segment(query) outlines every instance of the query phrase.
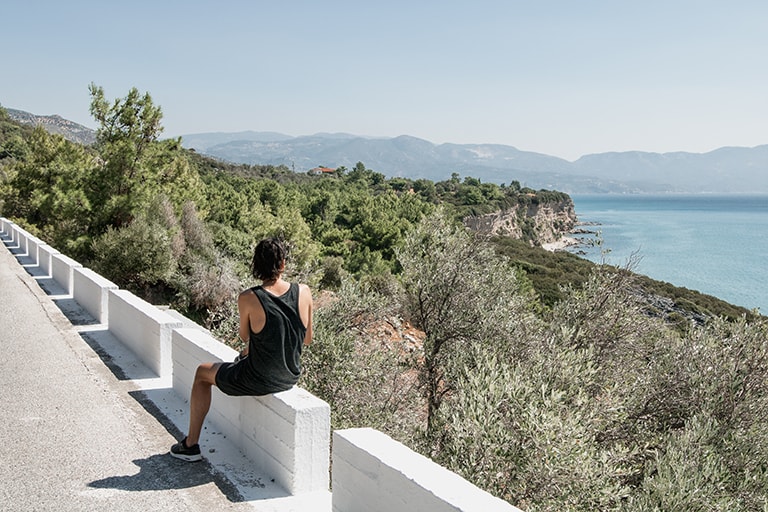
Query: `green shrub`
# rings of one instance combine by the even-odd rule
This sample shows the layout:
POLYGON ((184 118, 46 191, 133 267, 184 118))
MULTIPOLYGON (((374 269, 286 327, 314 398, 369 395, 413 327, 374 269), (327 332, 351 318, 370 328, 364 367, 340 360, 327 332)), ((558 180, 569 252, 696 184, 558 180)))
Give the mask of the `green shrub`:
POLYGON ((158 224, 149 222, 145 216, 140 216, 123 228, 110 228, 93 242, 94 269, 122 287, 139 289, 169 280, 177 268, 172 248, 172 238, 166 229, 158 224))
POLYGON ((331 404, 332 428, 337 429, 363 425, 379 429, 404 442, 412 441, 418 430, 424 409, 416 387, 417 382, 411 371, 413 354, 386 336, 382 338, 378 332, 396 318, 391 300, 353 282, 345 282, 339 291, 330 298, 325 299, 326 304, 316 311, 313 343, 305 348, 302 357, 303 372, 299 384, 331 404))

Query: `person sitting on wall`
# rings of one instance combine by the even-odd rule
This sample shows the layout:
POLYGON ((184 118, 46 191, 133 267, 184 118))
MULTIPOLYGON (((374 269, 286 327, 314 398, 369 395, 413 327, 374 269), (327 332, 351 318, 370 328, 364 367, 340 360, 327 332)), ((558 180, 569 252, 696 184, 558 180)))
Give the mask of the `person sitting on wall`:
POLYGON ((215 363, 205 363, 198 366, 191 392, 189 429, 186 437, 171 447, 170 454, 174 457, 187 461, 198 461, 202 459, 198 442, 203 424, 211 404, 211 388, 214 384, 225 394, 233 396, 261 396, 288 390, 297 383, 301 371, 300 360, 303 345, 308 345, 312 338, 312 322, 313 302, 310 288, 304 284, 289 283, 282 278, 285 267, 286 252, 282 243, 273 237, 259 241, 254 251, 251 270, 254 277, 261 280, 262 284, 241 292, 238 298, 239 320, 239 334, 241 341, 248 340, 248 345, 233 362, 215 363))

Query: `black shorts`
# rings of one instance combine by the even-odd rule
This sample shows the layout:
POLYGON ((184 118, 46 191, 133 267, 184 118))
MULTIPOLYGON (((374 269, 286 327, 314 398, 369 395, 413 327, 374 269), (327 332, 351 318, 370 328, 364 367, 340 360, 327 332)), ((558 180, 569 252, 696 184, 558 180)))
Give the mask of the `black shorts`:
POLYGON ((247 361, 243 359, 237 362, 228 362, 222 363, 219 367, 215 377, 216 385, 224 394, 232 396, 263 396, 286 390, 260 381, 252 376, 248 370, 247 361))

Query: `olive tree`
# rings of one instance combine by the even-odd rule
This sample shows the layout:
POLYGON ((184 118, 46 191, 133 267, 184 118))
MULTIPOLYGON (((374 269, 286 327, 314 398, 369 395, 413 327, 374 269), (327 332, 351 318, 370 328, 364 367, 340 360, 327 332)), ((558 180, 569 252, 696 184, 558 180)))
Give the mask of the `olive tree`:
POLYGON ((390 299, 366 285, 351 280, 345 282, 336 293, 317 296, 319 306, 315 316, 314 338, 302 356, 303 373, 299 384, 330 403, 333 429, 366 426, 379 429, 406 443, 413 440, 423 413, 423 400, 419 395, 416 380, 411 370, 413 354, 404 348, 402 344, 379 332, 391 322, 398 322, 396 308, 390 299))
POLYGON ((405 315, 424 332, 423 360, 418 369, 427 402, 427 437, 432 440, 433 448, 439 450, 440 419, 438 412, 445 398, 453 392, 459 376, 477 363, 473 359, 473 346, 484 345, 490 352, 502 354, 506 357, 514 357, 518 349, 514 340, 524 332, 529 314, 524 296, 519 293, 519 283, 516 272, 481 239, 455 223, 441 210, 426 217, 408 233, 397 255, 402 271, 405 315))

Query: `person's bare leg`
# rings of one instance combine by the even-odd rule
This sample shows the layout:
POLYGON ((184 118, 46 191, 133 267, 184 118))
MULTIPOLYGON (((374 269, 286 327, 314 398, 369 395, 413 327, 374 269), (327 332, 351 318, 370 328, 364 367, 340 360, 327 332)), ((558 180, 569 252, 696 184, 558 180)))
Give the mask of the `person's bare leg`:
POLYGON ((221 363, 205 363, 198 366, 192 388, 190 399, 190 416, 189 429, 186 444, 189 447, 198 443, 203 424, 210 407, 211 401, 211 388, 215 383, 215 376, 221 363))

